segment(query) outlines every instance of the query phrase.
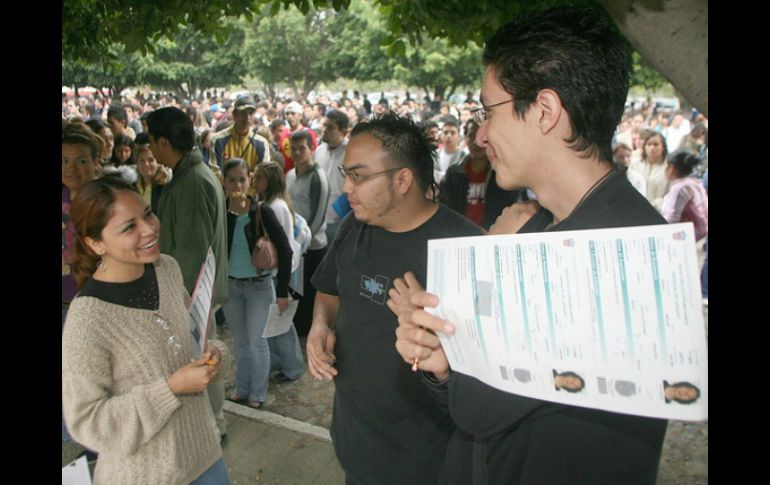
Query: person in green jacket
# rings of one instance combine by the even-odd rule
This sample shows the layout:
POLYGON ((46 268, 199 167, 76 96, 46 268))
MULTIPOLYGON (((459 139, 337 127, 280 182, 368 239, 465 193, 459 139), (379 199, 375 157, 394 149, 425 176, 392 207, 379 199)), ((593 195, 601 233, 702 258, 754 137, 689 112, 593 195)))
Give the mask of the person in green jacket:
MULTIPOLYGON (((216 261, 212 308, 222 304, 228 297, 225 200, 222 185, 207 165, 203 163, 199 150, 195 146, 195 132, 191 119, 181 110, 171 106, 151 112, 147 118, 150 147, 156 159, 173 171, 172 180, 164 189, 158 202, 157 213, 163 228, 160 238, 160 246, 163 253, 173 256, 179 264, 187 290, 191 295, 210 246, 216 261)), ((224 394, 224 380, 220 378, 209 384, 208 393, 220 435, 223 439, 227 431, 223 412, 224 394)), ((216 338, 216 325, 209 321, 209 338, 216 338)))

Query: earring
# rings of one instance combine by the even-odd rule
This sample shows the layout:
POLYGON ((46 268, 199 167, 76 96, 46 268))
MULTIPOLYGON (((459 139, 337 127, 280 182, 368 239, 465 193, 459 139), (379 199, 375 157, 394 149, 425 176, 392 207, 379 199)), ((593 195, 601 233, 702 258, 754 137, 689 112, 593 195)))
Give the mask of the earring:
POLYGON ((107 266, 103 259, 99 259, 97 262, 97 267, 98 271, 102 272, 102 273, 106 272, 107 268, 107 266))

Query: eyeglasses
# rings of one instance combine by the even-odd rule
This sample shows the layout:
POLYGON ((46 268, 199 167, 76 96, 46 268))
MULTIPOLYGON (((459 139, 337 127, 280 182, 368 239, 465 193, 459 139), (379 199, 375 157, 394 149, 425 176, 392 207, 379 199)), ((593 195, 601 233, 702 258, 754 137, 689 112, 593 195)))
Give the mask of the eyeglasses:
POLYGON ((408 167, 402 166, 389 169, 383 171, 365 175, 359 174, 354 171, 347 170, 342 166, 337 166, 338 170, 343 178, 349 178, 354 185, 357 185, 365 181, 378 176, 399 170, 408 167))
POLYGON ((490 105, 486 106, 482 106, 481 108, 477 108, 471 111, 472 115, 473 115, 476 122, 480 125, 488 119, 488 110, 493 107, 494 107, 514 101, 512 97, 511 99, 490 105))

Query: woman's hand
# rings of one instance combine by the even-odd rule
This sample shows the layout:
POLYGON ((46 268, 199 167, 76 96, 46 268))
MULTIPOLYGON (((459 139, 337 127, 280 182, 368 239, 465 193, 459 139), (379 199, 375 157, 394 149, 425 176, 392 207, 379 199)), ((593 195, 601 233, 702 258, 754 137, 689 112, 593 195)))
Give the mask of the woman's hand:
POLYGON ((282 298, 277 298, 276 301, 277 307, 278 305, 279 314, 281 314, 287 310, 289 305, 289 299, 288 297, 284 297, 282 298))
POLYGON ((220 355, 218 349, 212 346, 209 350, 196 359, 192 359, 190 363, 173 373, 167 380, 169 387, 174 395, 188 394, 201 392, 207 387, 209 383, 215 379, 219 371, 220 355))

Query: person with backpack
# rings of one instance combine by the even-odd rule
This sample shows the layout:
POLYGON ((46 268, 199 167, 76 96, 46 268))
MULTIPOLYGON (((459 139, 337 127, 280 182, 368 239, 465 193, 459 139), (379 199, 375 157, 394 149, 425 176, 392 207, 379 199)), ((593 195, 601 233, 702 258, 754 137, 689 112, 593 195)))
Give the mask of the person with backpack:
MULTIPOLYGON (((254 173, 254 186, 260 201, 272 209, 285 234, 292 248, 292 276, 290 285, 297 286, 297 282, 302 280, 298 271, 303 254, 309 247, 312 235, 306 221, 298 214, 294 212, 290 197, 287 192, 286 187, 285 175, 280 164, 273 162, 267 162, 258 165, 254 173)), ((281 382, 298 380, 304 372, 305 365, 300 346, 296 327, 292 324, 288 331, 283 334, 267 338, 270 351, 270 367, 276 381, 281 382)))

